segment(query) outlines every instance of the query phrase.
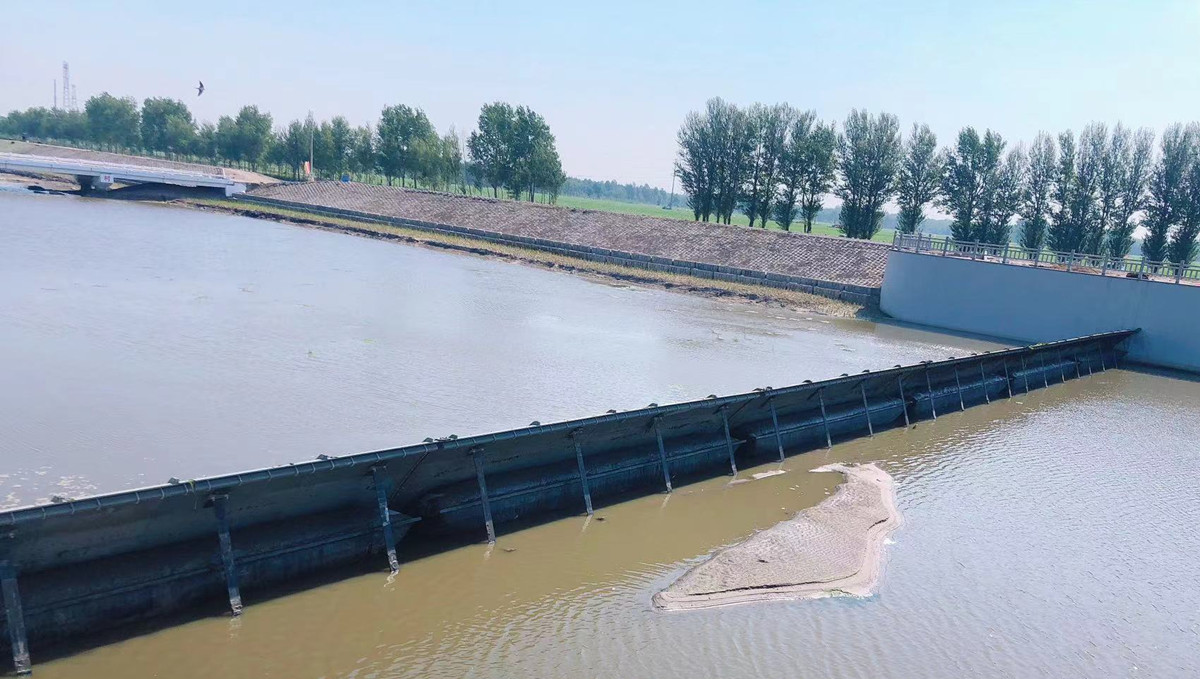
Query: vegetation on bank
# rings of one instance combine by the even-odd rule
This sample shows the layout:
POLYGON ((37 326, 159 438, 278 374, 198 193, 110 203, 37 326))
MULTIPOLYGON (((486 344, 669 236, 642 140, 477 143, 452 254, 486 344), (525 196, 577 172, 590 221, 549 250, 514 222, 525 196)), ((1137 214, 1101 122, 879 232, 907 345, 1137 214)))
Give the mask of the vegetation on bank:
POLYGON ((216 124, 197 122, 184 102, 165 98, 147 98, 140 107, 132 97, 120 98, 104 93, 89 98, 82 110, 32 108, 0 116, 0 135, 16 138, 46 140, 118 152, 146 153, 170 158, 239 167, 299 179, 308 161, 316 178, 335 179, 347 175, 433 189, 482 192, 485 186, 496 196, 501 188, 512 198, 534 200, 537 195, 548 196, 552 202, 565 180, 552 132, 543 117, 531 109, 499 102, 482 106, 477 130, 464 139, 452 128, 440 136, 421 109, 403 105, 385 106, 377 124, 354 127, 341 115, 320 123, 312 117, 275 129, 273 117, 254 106, 245 106, 234 116, 221 116, 216 124))
POLYGON ((465 236, 440 233, 365 221, 311 214, 303 211, 222 199, 188 199, 185 204, 251 216, 325 227, 400 239, 411 243, 501 257, 559 270, 588 273, 633 283, 659 285, 669 289, 711 296, 730 296, 752 301, 771 301, 839 317, 859 316, 871 312, 862 305, 791 290, 701 278, 687 275, 662 272, 594 261, 535 249, 494 243, 465 236))
POLYGON ((1017 232, 1019 242, 1027 248, 1123 257, 1129 255, 1137 228, 1146 228, 1141 254, 1149 260, 1188 264, 1196 257, 1200 232, 1200 123, 1171 125, 1162 133, 1156 154, 1154 131, 1091 123, 1081 133, 1039 134, 1029 146, 1011 145, 994 131, 963 127, 951 146, 938 150, 936 137, 926 125, 914 125, 905 139, 895 115, 852 110, 837 132, 833 123, 818 122, 813 111, 800 111, 785 104, 755 105, 744 109, 714 97, 703 110, 689 113, 679 130, 676 169, 694 219, 730 223, 739 209, 752 225, 766 226, 771 218, 787 230, 798 218, 808 232, 825 196, 832 193, 842 200, 837 229, 848 237, 873 238, 881 232, 885 203, 898 205, 897 229, 906 233, 918 232, 931 205, 951 216, 950 232, 954 239, 1004 245, 1017 232))

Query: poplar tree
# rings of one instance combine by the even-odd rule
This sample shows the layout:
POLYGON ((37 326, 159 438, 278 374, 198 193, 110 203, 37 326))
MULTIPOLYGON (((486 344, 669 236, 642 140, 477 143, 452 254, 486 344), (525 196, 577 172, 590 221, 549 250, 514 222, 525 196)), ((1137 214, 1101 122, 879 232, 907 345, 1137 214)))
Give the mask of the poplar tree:
POLYGON ((925 218, 924 208, 937 197, 942 181, 942 159, 938 154, 936 137, 927 125, 914 124, 909 138, 905 143, 903 160, 896 181, 897 202, 900 208, 897 227, 900 232, 910 234, 917 232, 925 218))
POLYGON ((841 164, 841 176, 835 192, 843 201, 840 213, 840 230, 848 237, 870 239, 881 229, 883 214, 882 207, 892 195, 894 178, 902 155, 898 120, 894 115, 883 113, 873 116, 867 112, 855 109, 851 111, 844 124, 844 130, 837 140, 841 164))

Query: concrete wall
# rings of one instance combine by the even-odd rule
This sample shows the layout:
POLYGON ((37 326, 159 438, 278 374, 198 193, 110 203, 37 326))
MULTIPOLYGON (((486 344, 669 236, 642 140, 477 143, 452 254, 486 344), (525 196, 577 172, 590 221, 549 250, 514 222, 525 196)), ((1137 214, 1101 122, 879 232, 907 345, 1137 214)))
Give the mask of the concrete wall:
POLYGON ((881 310, 898 320, 1028 342, 1037 342, 1130 328, 1143 329, 1126 344, 1130 361, 1200 373, 1200 287, 1087 274, 905 252, 891 252, 881 293, 881 310))

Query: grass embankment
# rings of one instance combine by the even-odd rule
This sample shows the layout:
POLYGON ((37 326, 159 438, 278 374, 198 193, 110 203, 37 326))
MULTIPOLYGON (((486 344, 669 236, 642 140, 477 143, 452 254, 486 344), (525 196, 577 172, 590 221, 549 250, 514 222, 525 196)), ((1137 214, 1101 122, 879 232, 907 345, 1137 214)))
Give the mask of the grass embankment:
MULTIPOLYGON (((692 211, 685 205, 677 205, 671 210, 664 209, 660 206, 654 205, 567 195, 560 195, 557 199, 557 205, 569 208, 684 220, 693 220, 692 211)), ((813 225, 812 235, 841 237, 842 233, 831 224, 818 222, 813 225)), ((893 230, 880 230, 872 240, 879 242, 891 243, 893 239, 893 230)), ((746 215, 738 213, 732 217, 731 224, 746 227, 749 223, 746 215)), ((775 221, 768 221, 767 229, 772 230, 783 230, 775 221)), ((793 224, 792 232, 802 232, 802 224, 793 224)))
POLYGON ((463 236, 431 232, 410 228, 313 214, 297 210, 219 199, 188 199, 179 202, 187 205, 284 222, 321 227, 362 235, 399 240, 407 243, 500 258, 557 270, 598 276, 603 278, 712 297, 731 297, 749 301, 771 303, 842 317, 858 316, 870 312, 864 306, 791 290, 707 279, 688 275, 665 273, 571 257, 529 248, 499 244, 463 236))

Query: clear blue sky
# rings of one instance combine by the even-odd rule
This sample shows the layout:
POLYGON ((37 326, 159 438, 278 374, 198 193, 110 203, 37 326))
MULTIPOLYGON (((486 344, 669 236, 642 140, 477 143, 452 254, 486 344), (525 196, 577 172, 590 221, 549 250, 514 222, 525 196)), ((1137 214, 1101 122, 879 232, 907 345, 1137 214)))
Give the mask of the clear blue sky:
POLYGON ((278 124, 312 111, 322 118, 344 113, 354 123, 373 122, 383 105, 400 102, 421 106, 439 129, 471 130, 481 104, 496 99, 529 105, 543 114, 556 134, 565 170, 572 175, 670 186, 676 131, 685 114, 716 94, 738 103, 785 101, 840 121, 852 107, 895 112, 906 129, 913 122, 928 122, 944 142, 963 125, 994 128, 1010 139, 1028 139, 1039 130, 1078 129, 1093 119, 1160 128, 1171 122, 1200 119, 1200 1, 1042 2, 977 0, 903 2, 707 2, 649 3, 612 0, 580 6, 567 2, 225 2, 37 2, 4 2, 0 40, 0 110, 51 104, 51 82, 69 60, 80 100, 104 90, 120 95, 179 97, 206 121, 251 102, 272 112, 278 124), (209 87, 199 100, 192 89, 199 78, 209 87))

